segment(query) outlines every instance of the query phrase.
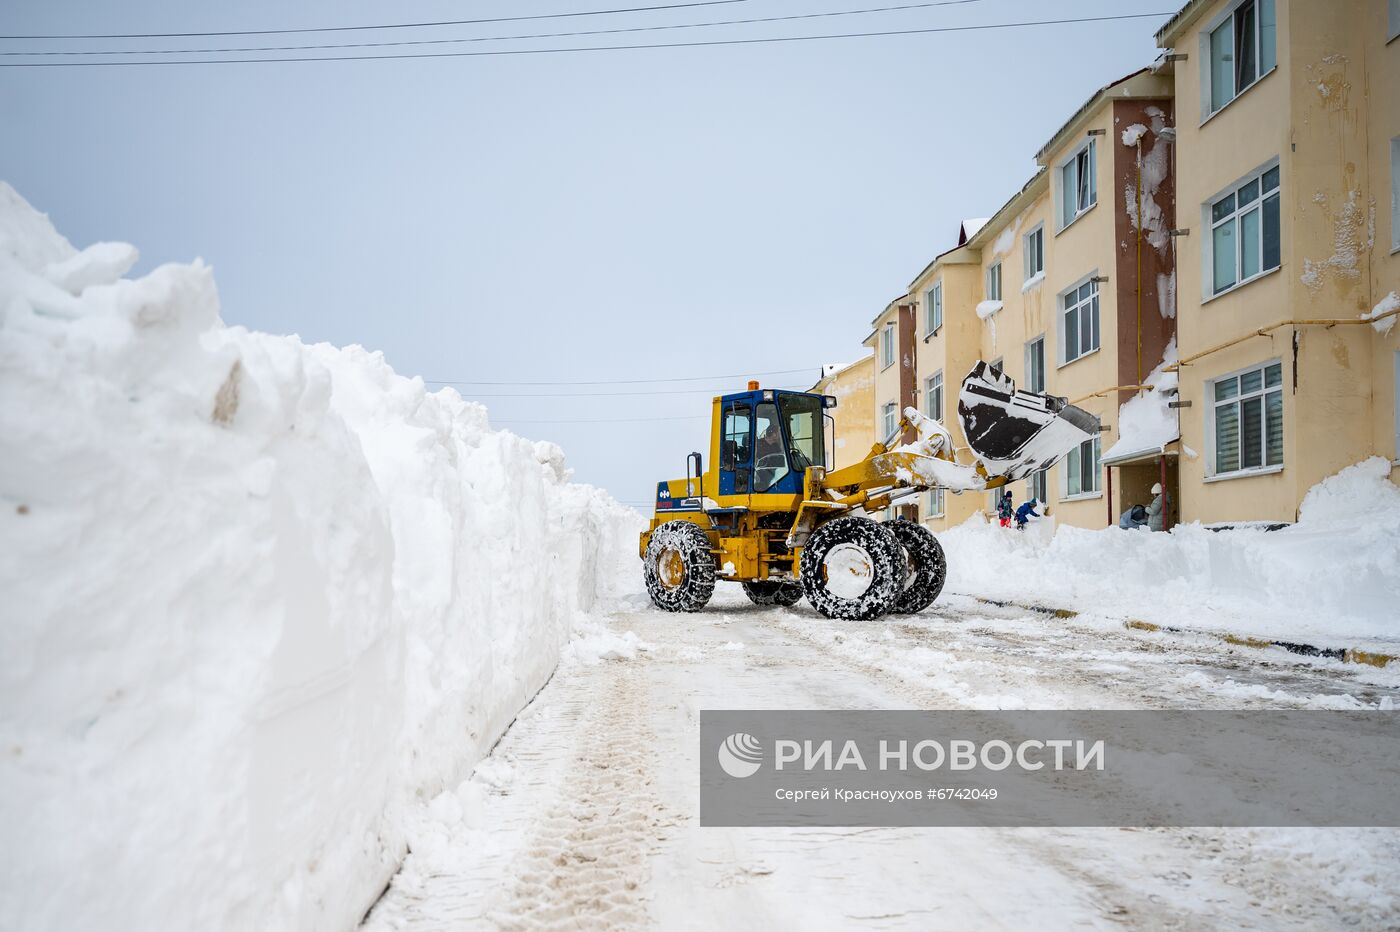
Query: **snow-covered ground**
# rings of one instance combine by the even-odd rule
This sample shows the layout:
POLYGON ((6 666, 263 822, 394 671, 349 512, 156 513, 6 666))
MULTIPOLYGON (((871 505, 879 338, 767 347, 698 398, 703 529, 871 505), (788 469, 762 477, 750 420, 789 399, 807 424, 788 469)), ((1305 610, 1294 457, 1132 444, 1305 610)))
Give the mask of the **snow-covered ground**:
POLYGON ((1400 672, 1227 647, 1188 637, 1140 637, 1092 613, 1066 621, 950 595, 919 615, 859 623, 821 618, 803 603, 791 609, 753 607, 734 586, 721 585, 709 609, 697 615, 668 615, 638 604, 613 616, 607 630, 636 649, 607 662, 567 664, 470 779, 419 808, 410 827, 412 855, 366 923, 368 932, 486 928, 588 928, 643 925, 664 928, 1304 928, 1393 925, 1400 916, 1400 831, 1387 829, 701 829, 698 824, 698 712, 718 708, 1390 708, 1400 697, 1400 672))

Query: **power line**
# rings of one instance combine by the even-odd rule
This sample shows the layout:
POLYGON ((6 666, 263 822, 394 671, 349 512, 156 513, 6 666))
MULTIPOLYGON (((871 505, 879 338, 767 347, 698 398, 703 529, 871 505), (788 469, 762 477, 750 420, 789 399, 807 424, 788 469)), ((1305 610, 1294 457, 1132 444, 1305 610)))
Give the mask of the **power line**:
POLYGON ((110 67, 159 65, 245 64, 328 62, 511 56, 615 51, 752 45, 977 31, 1165 17, 1171 13, 1153 12, 1038 21, 923 28, 806 36, 790 36, 666 43, 602 46, 391 54, 265 58, 257 59, 224 59, 121 61, 0 62, 0 68, 110 67))
POLYGON ((781 22, 900 11, 976 3, 985 0, 934 0, 926 2, 853 10, 833 11, 694 23, 639 26, 597 30, 525 34, 504 36, 403 40, 398 41, 271 46, 255 46, 183 49, 12 51, 0 51, 0 56, 92 56, 201 54, 328 50, 335 49, 419 46, 591 36, 781 22))
MULTIPOLYGON (((577 398, 690 394, 700 394, 719 395, 737 391, 733 388, 721 389, 691 389, 647 391, 592 392, 584 393, 571 392, 521 393, 462 393, 464 398, 471 400, 479 398, 547 398, 562 397, 577 398)), ((801 390, 799 386, 770 386, 777 390, 801 390)))
POLYGON ((697 0, 693 2, 626 8, 582 11, 453 21, 446 21, 276 29, 203 32, 126 34, 82 34, 20 35, 0 36, 0 39, 26 40, 39 39, 123 39, 146 38, 189 38, 246 35, 298 34, 314 32, 332 32, 473 25, 657 11, 714 6, 745 2, 749 0, 697 0))
POLYGON ((492 418, 492 423, 501 424, 588 424, 623 423, 685 421, 707 419, 707 415, 694 415, 692 416, 629 418, 579 419, 545 419, 541 420, 529 419, 525 420, 492 418))
POLYGON ((665 383, 692 381, 704 381, 749 378, 755 376, 786 375, 812 371, 814 367, 805 367, 800 369, 689 377, 676 377, 645 379, 560 381, 489 381, 467 380, 423 380, 429 384, 508 386, 566 386, 665 383))

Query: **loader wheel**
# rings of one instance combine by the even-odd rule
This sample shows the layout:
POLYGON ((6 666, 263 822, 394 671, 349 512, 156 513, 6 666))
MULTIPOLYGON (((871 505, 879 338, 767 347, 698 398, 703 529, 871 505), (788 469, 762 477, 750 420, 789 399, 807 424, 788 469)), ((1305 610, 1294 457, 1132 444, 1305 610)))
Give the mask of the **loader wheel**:
POLYGON ((743 582, 742 586, 749 599, 757 605, 766 606, 776 605, 785 607, 793 605, 803 597, 802 587, 797 583, 774 581, 755 581, 753 582, 743 582))
POLYGON ((890 610, 901 590, 906 564, 904 552, 896 537, 886 526, 867 518, 848 516, 829 521, 814 532, 802 551, 799 574, 803 592, 811 605, 827 617, 860 620, 874 619, 890 610))
POLYGON ((885 524, 899 541, 905 553, 907 570, 902 589, 892 609, 895 613, 906 614, 917 613, 932 604, 941 592, 945 582, 947 566, 944 551, 934 535, 923 525, 901 518, 885 524))
POLYGON ((715 566, 708 535, 697 525, 687 521, 678 520, 664 523, 651 534, 643 562, 646 586, 653 603, 660 609, 673 612, 697 612, 705 607, 715 588, 715 566))

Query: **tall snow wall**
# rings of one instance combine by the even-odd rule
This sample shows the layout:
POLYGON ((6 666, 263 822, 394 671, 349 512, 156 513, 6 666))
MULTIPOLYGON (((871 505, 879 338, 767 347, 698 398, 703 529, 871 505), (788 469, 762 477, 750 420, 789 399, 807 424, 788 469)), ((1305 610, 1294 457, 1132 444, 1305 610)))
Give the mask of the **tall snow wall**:
POLYGON ((0 825, 4 825, 0 909, 7 928, 350 929, 379 894, 405 850, 399 812, 467 773, 551 674, 576 616, 589 611, 612 578, 635 576, 636 515, 595 489, 569 484, 560 449, 489 429, 484 408, 395 375, 379 355, 223 326, 211 270, 200 263, 164 266, 137 281, 123 278, 137 258, 133 247, 105 242, 78 252, 11 188, 0 183, 0 825))

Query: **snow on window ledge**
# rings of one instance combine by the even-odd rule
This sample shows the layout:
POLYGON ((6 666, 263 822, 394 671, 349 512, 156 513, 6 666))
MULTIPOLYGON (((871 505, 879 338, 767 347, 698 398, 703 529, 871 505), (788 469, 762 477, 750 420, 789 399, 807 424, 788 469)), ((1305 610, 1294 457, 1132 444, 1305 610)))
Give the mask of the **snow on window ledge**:
POLYGON ((1067 503, 1099 499, 1103 497, 1102 491, 1095 491, 1097 492, 1079 493, 1072 495, 1059 497, 1059 502, 1063 503, 1067 503))
POLYGON ((1046 276, 1043 269, 1030 278, 1025 280, 1021 288, 1022 294, 1031 289, 1040 285, 1044 282, 1046 276))
POLYGON ((1276 474, 1281 473, 1284 469, 1283 465, 1271 466, 1240 470, 1205 476, 1202 481, 1208 483, 1276 474))
POLYGON ((1004 303, 1000 300, 985 300, 976 305, 976 314, 981 320, 986 320, 1002 310, 1004 303))

